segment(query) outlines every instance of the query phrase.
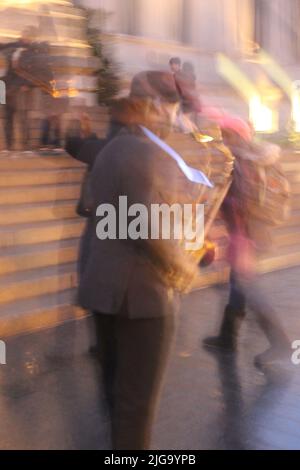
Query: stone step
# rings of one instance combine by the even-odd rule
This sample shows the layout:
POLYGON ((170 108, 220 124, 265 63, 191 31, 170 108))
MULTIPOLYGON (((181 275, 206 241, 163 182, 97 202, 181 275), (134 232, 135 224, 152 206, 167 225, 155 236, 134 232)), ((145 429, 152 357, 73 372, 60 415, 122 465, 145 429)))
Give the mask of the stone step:
POLYGON ((285 220, 284 226, 287 227, 300 227, 300 210, 296 209, 295 210, 292 206, 291 208, 291 212, 290 216, 286 222, 285 220))
POLYGON ((26 187, 19 186, 16 188, 5 188, 0 189, 0 208, 3 206, 19 204, 23 204, 52 201, 71 200, 79 200, 81 185, 79 184, 67 184, 49 185, 26 187))
POLYGON ((69 221, 63 220, 59 221, 30 224, 5 227, 1 227, 0 232, 0 248, 16 247, 24 245, 29 245, 64 240, 76 239, 80 237, 86 222, 82 218, 69 221))
POLYGON ((48 170, 15 171, 8 170, 0 172, 0 188, 32 186, 73 183, 81 183, 84 173, 84 168, 68 168, 64 170, 54 169, 55 170, 46 169, 48 170))
POLYGON ((58 267, 51 267, 43 268, 30 272, 27 271, 23 273, 11 274, 1 278, 0 293, 0 305, 6 305, 10 303, 22 300, 65 291, 70 289, 74 289, 77 285, 77 279, 76 266, 72 263, 58 267))
POLYGON ((290 182, 291 194, 297 197, 298 195, 299 197, 300 191, 300 180, 299 182, 291 181, 290 179, 290 182))
POLYGON ((42 244, 25 246, 21 245, 17 251, 16 247, 1 250, 0 259, 0 283, 1 281, 1 277, 10 274, 33 270, 46 267, 63 265, 77 262, 79 246, 79 239, 73 240, 66 240, 42 244))
POLYGON ((287 174, 292 173, 299 173, 299 162, 291 161, 282 161, 281 164, 282 168, 287 174))
POLYGON ((299 196, 295 195, 296 196, 292 195, 291 202, 291 209, 294 210, 299 210, 300 208, 300 200, 299 196))
MULTIPOLYGON (((76 262, 78 254, 79 239, 68 239, 36 245, 25 245, 2 248, 0 259, 0 275, 27 270, 34 269, 41 267, 56 265, 73 262, 76 262)), ((227 245, 227 239, 223 238, 217 237, 215 231, 213 238, 217 243, 217 260, 221 260, 224 259, 227 245)), ((285 249, 285 246, 281 246, 275 238, 274 243, 277 249, 280 248, 280 256, 285 249)), ((290 246, 294 246, 292 242, 290 246)))
MULTIPOLYGON (((17 334, 19 334, 43 328, 52 327, 65 321, 71 320, 85 316, 87 313, 74 304, 76 294, 74 289, 69 289, 53 294, 48 294, 35 297, 30 297, 7 304, 2 305, 0 319, 0 334, 1 338, 17 334)), ((271 270, 284 269, 290 266, 295 266, 299 264, 300 260, 300 249, 293 251, 289 248, 281 255, 274 256, 259 262, 260 272, 267 272, 271 270)), ((219 263, 218 268, 203 270, 195 284, 195 289, 199 289, 213 284, 226 282, 228 278, 228 266, 219 263)))
POLYGON ((296 162, 300 163, 300 153, 288 150, 286 151, 282 151, 282 158, 281 156, 282 161, 296 162))
POLYGON ((32 204, 21 204, 9 206, 9 210, 7 207, 0 206, 0 227, 19 224, 23 224, 27 223, 49 221, 78 218, 76 211, 77 201, 58 201, 54 202, 50 201, 50 202, 39 203, 39 202, 32 204))
MULTIPOLYGON (((38 150, 41 146, 41 135, 42 121, 31 124, 29 129, 30 135, 29 142, 30 148, 38 150), (37 144, 37 146, 33 147, 34 144, 37 144)), ((107 124, 100 122, 98 123, 94 123, 91 130, 95 134, 100 138, 104 138, 107 133, 107 124)), ((15 144, 22 143, 21 133, 16 133, 15 140, 15 144)), ((63 139, 66 134, 68 126, 67 122, 63 131, 62 130, 62 135, 63 139)))
MULTIPOLYGON (((103 106, 91 106, 87 107, 83 105, 74 104, 71 109, 68 108, 61 118, 68 121, 78 119, 83 112, 89 115, 92 121, 92 123, 97 122, 107 122, 109 118, 109 114, 107 108, 103 106)), ((45 117, 45 113, 41 110, 37 109, 33 107, 27 108, 27 110, 29 119, 33 122, 38 119, 38 122, 45 117)), ((4 118, 5 115, 3 106, 0 109, 0 119, 4 118)))
POLYGON ((57 169, 57 170, 85 168, 84 164, 74 159, 67 154, 60 155, 54 156, 46 156, 33 153, 29 156, 21 152, 13 152, 5 157, 0 157, 0 172, 6 171, 35 170, 50 170, 57 169))
POLYGON ((299 266, 300 262, 300 243, 294 246, 290 245, 285 247, 281 247, 281 249, 276 254, 275 248, 272 254, 265 255, 262 259, 259 260, 259 271, 262 273, 266 273, 271 272, 277 270, 285 269, 290 267, 299 266))
MULTIPOLYGON (((106 108, 99 106, 95 107, 91 107, 79 106, 74 105, 71 109, 66 110, 61 117, 65 121, 71 121, 75 119, 78 119, 83 112, 91 118, 92 124, 97 123, 104 123, 108 122, 109 116, 106 108)), ((31 108, 28 112, 29 119, 33 122, 39 122, 46 117, 42 110, 31 110, 31 108)))
POLYGON ((294 246, 300 245, 300 228, 298 224, 294 226, 285 226, 274 228, 271 233, 272 233, 273 244, 278 248, 279 255, 283 247, 294 246))
POLYGON ((298 183, 300 183, 300 171, 295 171, 291 172, 288 172, 286 173, 289 180, 291 184, 298 183))
POLYGON ((51 328, 68 321, 81 318, 87 315, 87 313, 74 304, 75 294, 75 290, 69 290, 57 294, 47 295, 32 299, 23 300, 9 305, 8 307, 4 305, 1 306, 0 325, 0 337, 3 338, 47 328, 51 328))
MULTIPOLYGON (((4 256, 0 258, 1 266, 1 272, 0 303, 8 303, 13 301, 62 291, 71 288, 75 288, 77 284, 76 263, 78 248, 74 242, 74 246, 66 246, 59 249, 47 250, 47 249, 40 251, 36 249, 35 253, 25 253, 21 255, 9 256, 4 256)), ((271 253, 267 253, 264 258, 260 262, 260 269, 264 272, 296 265, 300 262, 300 250, 299 237, 289 233, 288 243, 282 248, 275 250, 271 253)), ((211 283, 220 282, 223 278, 224 274, 222 268, 224 261, 221 259, 208 270, 202 270, 196 286, 207 285, 211 283)))

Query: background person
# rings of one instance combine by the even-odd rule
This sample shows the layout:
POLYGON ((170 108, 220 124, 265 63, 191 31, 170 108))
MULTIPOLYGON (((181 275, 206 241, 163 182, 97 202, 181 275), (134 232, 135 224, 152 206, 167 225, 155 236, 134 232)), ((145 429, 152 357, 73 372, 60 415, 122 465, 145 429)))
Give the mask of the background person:
POLYGON ((190 114, 193 121, 196 121, 194 114, 201 113, 202 109, 201 102, 199 98, 197 89, 196 76, 193 64, 189 62, 185 62, 181 66, 181 58, 175 57, 170 59, 169 63, 170 69, 173 75, 175 82, 180 98, 181 106, 181 110, 183 114, 190 114))
POLYGON ((28 148, 29 133, 28 122, 26 114, 26 110, 30 103, 31 90, 33 86, 31 82, 19 75, 18 70, 18 65, 21 56, 25 51, 29 51, 36 41, 38 33, 36 28, 32 26, 28 26, 23 31, 19 40, 5 44, 0 44, 0 52, 4 52, 7 62, 7 70, 3 79, 6 84, 6 92, 5 119, 5 133, 7 150, 13 150, 14 128, 15 118, 20 104, 21 110, 20 116, 22 135, 22 144, 24 149, 28 148))
MULTIPOLYGON (((204 340, 205 347, 212 348, 218 348, 224 351, 235 352, 237 348, 237 342, 239 330, 246 313, 247 306, 253 311, 260 327, 268 339, 270 346, 265 352, 256 356, 255 363, 259 368, 264 368, 289 357, 290 342, 275 312, 261 288, 257 268, 257 253, 270 244, 267 224, 253 221, 246 208, 248 202, 246 196, 242 189, 245 185, 242 178, 251 178, 255 179, 253 173, 238 172, 237 168, 241 168, 241 161, 245 159, 254 162, 269 158, 268 152, 274 153, 274 146, 254 146, 252 142, 251 128, 240 119, 223 116, 222 129, 224 142, 231 150, 236 159, 236 167, 233 174, 233 181, 222 207, 222 214, 228 228, 229 238, 228 260, 230 267, 230 289, 229 300, 224 312, 220 329, 218 336, 209 337, 204 340)), ((251 195, 255 200, 255 194, 251 195)))

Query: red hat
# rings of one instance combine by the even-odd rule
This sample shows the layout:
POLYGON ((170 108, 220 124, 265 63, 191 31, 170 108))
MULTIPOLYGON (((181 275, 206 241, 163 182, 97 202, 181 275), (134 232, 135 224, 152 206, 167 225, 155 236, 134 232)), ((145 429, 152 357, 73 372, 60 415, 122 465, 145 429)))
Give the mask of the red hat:
POLYGON ((205 116, 218 124, 222 130, 226 129, 236 133, 247 142, 251 142, 252 136, 251 127, 245 121, 240 118, 221 111, 216 108, 212 107, 207 107, 202 110, 205 116))
POLYGON ((221 129, 226 129, 234 132, 247 142, 250 142, 252 138, 251 128, 250 127, 246 122, 239 118, 228 115, 223 116, 223 123, 222 121, 221 129))

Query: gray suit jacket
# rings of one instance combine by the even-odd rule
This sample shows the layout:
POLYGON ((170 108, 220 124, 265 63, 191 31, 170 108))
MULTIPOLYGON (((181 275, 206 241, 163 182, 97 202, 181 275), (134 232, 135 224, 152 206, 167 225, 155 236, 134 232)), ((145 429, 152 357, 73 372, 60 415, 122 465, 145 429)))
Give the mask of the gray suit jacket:
MULTIPOLYGON (((157 317, 173 313, 178 303, 178 295, 172 288, 168 288, 161 279, 151 260, 162 258, 162 262, 171 263, 177 255, 181 256, 171 240, 140 240, 98 239, 96 232, 97 224, 101 218, 96 216, 96 209, 101 204, 112 204, 116 209, 117 221, 119 217, 118 208, 119 196, 127 196, 128 206, 138 203, 150 207, 151 203, 176 202, 178 195, 178 188, 182 188, 184 177, 173 160, 141 133, 135 134, 123 131, 106 146, 97 157, 91 176, 91 186, 94 203, 93 216, 89 226, 91 240, 86 264, 80 280, 79 293, 79 303, 88 310, 114 314, 118 313, 125 301, 127 314, 132 318, 146 318, 157 317)), ((192 184, 184 181, 185 187, 192 184)))

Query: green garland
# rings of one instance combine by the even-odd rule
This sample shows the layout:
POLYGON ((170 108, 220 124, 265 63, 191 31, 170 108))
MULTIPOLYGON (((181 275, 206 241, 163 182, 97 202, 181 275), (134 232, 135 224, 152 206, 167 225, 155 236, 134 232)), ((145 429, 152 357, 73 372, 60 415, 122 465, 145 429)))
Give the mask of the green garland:
MULTIPOLYGON (((92 48, 94 57, 100 58, 100 68, 95 71, 94 73, 97 78, 97 95, 99 104, 109 106, 119 93, 120 89, 120 81, 118 68, 115 62, 110 58, 108 54, 104 52, 104 47, 101 41, 101 33, 100 29, 91 27, 92 19, 95 12, 94 10, 84 9, 87 20, 87 24, 86 35, 88 43, 92 48)), ((102 24, 105 20, 105 13, 101 12, 102 24)))

